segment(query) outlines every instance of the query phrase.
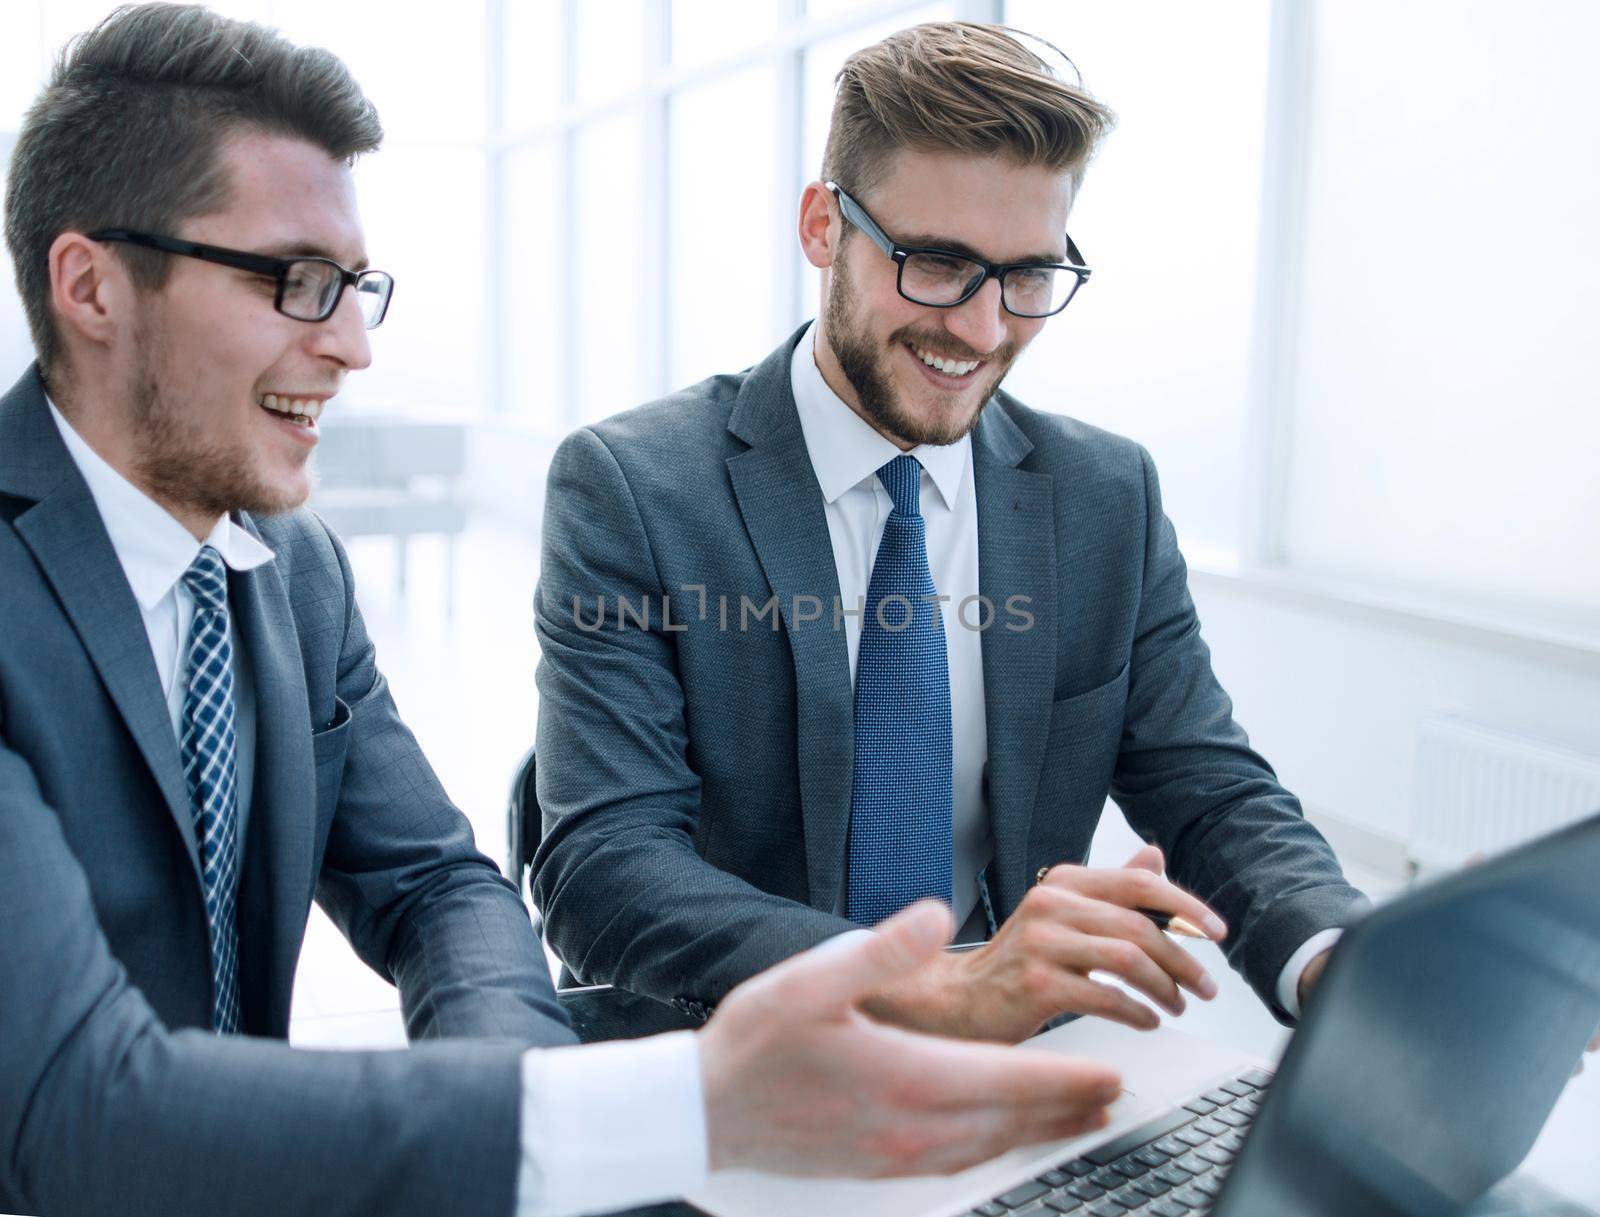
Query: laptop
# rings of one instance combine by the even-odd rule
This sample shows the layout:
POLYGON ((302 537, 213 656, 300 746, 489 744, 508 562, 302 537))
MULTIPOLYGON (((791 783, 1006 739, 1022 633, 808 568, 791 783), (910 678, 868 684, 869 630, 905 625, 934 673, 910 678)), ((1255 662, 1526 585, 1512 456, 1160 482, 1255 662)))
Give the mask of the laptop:
POLYGON ((1085 1017, 1035 1037, 1028 1046, 1100 1059, 1122 1070, 1125 1087, 1106 1130, 1065 1142, 1017 1150, 955 1176, 888 1181, 796 1180, 745 1171, 719 1173, 689 1201, 714 1217, 1116 1217, 1350 1217, 1432 1217, 1459 1212, 1514 1170, 1529 1151, 1600 1020, 1600 818, 1599 814, 1478 866, 1421 887, 1373 911, 1345 934, 1278 1066, 1168 1027, 1144 1033, 1085 1017))

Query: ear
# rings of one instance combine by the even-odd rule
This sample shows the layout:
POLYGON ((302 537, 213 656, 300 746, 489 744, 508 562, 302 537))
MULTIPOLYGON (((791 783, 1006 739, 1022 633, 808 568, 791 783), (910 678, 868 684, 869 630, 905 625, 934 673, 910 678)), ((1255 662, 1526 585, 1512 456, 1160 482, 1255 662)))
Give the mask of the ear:
POLYGON ((93 241, 80 232, 66 231, 57 236, 48 252, 52 306, 61 327, 92 343, 106 345, 114 338, 127 314, 134 288, 126 268, 105 244, 93 241))
POLYGON ((800 202, 798 233, 803 254, 811 265, 819 269, 825 269, 831 266, 837 254, 838 244, 843 235, 843 223, 836 197, 819 179, 806 186, 800 202))

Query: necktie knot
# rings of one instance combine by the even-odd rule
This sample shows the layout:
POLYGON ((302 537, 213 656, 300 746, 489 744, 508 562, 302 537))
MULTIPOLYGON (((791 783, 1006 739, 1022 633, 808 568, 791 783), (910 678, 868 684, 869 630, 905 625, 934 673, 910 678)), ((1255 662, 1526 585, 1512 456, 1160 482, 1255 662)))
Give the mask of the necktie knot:
POLYGON ((903 516, 916 517, 920 515, 920 478, 922 467, 915 457, 902 454, 878 469, 877 475, 893 501, 895 512, 903 516))
POLYGON ((217 550, 210 545, 203 546, 183 576, 183 581, 193 596, 197 610, 211 609, 220 610, 225 609, 227 601, 227 583, 226 568, 217 550))

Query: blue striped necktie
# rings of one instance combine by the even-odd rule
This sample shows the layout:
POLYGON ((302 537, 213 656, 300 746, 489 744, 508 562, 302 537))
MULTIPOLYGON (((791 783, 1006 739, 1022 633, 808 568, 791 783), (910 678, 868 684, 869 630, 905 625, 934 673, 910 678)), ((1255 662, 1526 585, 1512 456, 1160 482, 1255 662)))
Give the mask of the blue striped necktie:
POLYGON ((904 454, 879 469, 877 475, 893 501, 871 573, 864 607, 855 686, 854 755, 846 916, 859 924, 873 925, 926 895, 950 902, 952 885, 952 719, 946 643, 926 551, 925 522, 919 511, 921 464, 904 454))
POLYGON ((188 641, 188 680, 180 737, 181 753, 199 847, 205 908, 208 922, 213 983, 213 1027, 220 1034, 238 1034, 241 1020, 237 975, 238 941, 236 918, 237 870, 237 806, 233 675, 228 623, 226 568, 215 548, 204 545, 182 579, 194 598, 195 610, 188 641))

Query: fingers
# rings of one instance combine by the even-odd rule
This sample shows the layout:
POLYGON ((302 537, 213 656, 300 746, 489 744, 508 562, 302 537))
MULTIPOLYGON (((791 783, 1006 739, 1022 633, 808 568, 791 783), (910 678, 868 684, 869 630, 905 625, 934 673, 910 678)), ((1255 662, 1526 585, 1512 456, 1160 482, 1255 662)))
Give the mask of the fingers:
POLYGON ((1153 844, 1147 844, 1134 854, 1124 865, 1124 869, 1143 869, 1158 875, 1165 875, 1164 855, 1160 848, 1153 844))
POLYGON ((1150 909, 1181 917, 1219 941, 1226 936, 1227 928, 1221 918, 1198 899, 1160 876, 1142 868, 1102 869, 1059 865, 1048 872, 1043 883, 1132 910, 1150 909))
MULTIPOLYGON (((1155 926, 1147 917, 1121 906, 1089 898, 1072 891, 1054 890, 1033 898, 1036 905, 1047 905, 1052 920, 1080 934, 1109 941, 1084 958, 1092 961, 1091 966, 1120 976, 1174 1013, 1182 1013, 1182 998, 1167 986, 1174 982, 1207 1001, 1217 996, 1218 987, 1201 963, 1155 926), (1128 951, 1114 945, 1117 940, 1126 942, 1151 962, 1149 966, 1132 958, 1128 951)), ((1088 951, 1092 947, 1076 947, 1088 951)))
POLYGON ((799 1018, 820 1018, 843 1011, 869 993, 900 980, 931 960, 954 934, 950 910, 938 902, 925 899, 880 924, 875 931, 845 934, 776 966, 769 974, 775 987, 774 1000, 799 1018))

